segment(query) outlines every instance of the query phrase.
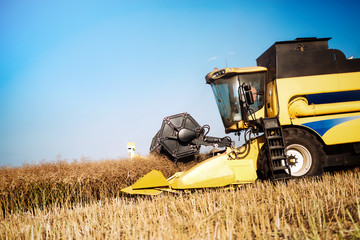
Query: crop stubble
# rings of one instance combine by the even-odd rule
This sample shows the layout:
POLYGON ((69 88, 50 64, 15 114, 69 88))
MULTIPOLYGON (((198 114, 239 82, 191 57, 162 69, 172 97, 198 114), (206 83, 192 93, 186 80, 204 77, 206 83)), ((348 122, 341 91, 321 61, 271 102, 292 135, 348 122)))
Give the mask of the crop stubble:
POLYGON ((360 238, 360 195, 359 190, 360 170, 356 168, 345 172, 327 173, 321 177, 307 178, 273 184, 267 181, 232 189, 220 189, 196 191, 192 193, 182 193, 177 195, 165 194, 154 197, 126 197, 118 191, 153 169, 161 170, 167 178, 177 171, 187 169, 191 164, 176 166, 166 158, 158 157, 150 157, 131 160, 111 160, 96 162, 67 163, 62 161, 52 164, 42 164, 35 166, 25 166, 21 168, 4 168, 0 170, 1 184, 1 205, 2 213, 0 227, 0 235, 8 239, 57 238, 158 239, 239 239, 246 238, 267 239, 271 238, 306 239, 360 238))

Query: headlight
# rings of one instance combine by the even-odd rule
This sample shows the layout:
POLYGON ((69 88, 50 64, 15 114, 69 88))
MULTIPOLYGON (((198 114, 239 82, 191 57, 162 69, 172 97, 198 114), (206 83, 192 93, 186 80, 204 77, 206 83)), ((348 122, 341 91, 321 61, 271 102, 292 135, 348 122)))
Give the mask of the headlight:
POLYGON ((213 80, 215 78, 217 78, 225 74, 226 70, 225 72, 225 69, 218 71, 213 74, 212 76, 213 80))

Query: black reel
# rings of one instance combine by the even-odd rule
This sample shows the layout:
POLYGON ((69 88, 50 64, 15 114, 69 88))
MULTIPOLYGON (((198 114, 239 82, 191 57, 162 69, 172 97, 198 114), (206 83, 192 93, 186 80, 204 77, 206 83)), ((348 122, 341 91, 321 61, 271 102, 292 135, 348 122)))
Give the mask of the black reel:
POLYGON ((232 143, 231 139, 228 137, 221 138, 206 136, 210 129, 209 125, 200 126, 189 113, 182 113, 180 114, 172 115, 164 118, 161 127, 152 140, 150 148, 150 152, 164 152, 172 158, 175 162, 184 159, 191 157, 199 153, 201 145, 221 147, 230 147, 232 143))

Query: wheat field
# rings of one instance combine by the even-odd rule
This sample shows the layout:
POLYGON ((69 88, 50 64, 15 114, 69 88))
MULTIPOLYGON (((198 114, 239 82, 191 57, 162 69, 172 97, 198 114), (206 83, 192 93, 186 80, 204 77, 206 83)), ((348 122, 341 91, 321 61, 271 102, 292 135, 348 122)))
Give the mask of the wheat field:
POLYGON ((175 165, 165 157, 148 157, 131 160, 107 160, 95 162, 77 162, 69 163, 62 161, 18 168, 0 168, 1 187, 0 206, 2 211, 0 223, 0 239, 216 239, 360 239, 360 169, 356 168, 341 172, 327 173, 320 177, 298 179, 274 183, 267 181, 262 181, 236 188, 199 190, 191 192, 181 192, 177 194, 165 194, 149 197, 123 195, 120 190, 151 170, 156 169, 162 171, 167 178, 174 173, 191 167, 194 163, 175 165))

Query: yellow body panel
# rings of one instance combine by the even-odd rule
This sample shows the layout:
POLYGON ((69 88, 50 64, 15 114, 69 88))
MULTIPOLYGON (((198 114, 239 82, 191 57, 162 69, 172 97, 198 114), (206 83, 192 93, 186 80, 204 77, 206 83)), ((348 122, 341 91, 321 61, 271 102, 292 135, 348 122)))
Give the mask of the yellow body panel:
POLYGON ((138 180, 132 185, 133 189, 137 189, 153 187, 168 187, 169 185, 168 181, 167 180, 160 171, 154 170, 152 170, 152 171, 143 177, 138 180))
POLYGON ((162 193, 163 191, 164 190, 154 188, 144 189, 133 189, 133 187, 131 186, 128 187, 120 190, 122 191, 122 192, 130 194, 134 194, 147 195, 157 195, 162 193))
POLYGON ((281 126, 288 125, 301 125, 313 129, 323 140, 325 144, 330 145, 356 142, 360 142, 359 123, 356 118, 360 117, 359 107, 356 105, 360 102, 336 102, 328 104, 308 105, 309 109, 313 108, 318 110, 311 116, 306 111, 306 114, 294 114, 295 110, 289 110, 292 106, 288 104, 294 99, 309 94, 332 93, 349 91, 360 90, 360 71, 353 73, 348 73, 321 75, 300 77, 276 79, 279 108, 279 118, 281 126))
POLYGON ((354 142, 359 141, 360 127, 360 115, 359 118, 345 122, 335 126, 327 131, 323 136, 324 139, 330 144, 335 144, 339 142, 354 142))
POLYGON ((245 159, 241 160, 230 160, 229 165, 229 167, 233 169, 235 177, 235 181, 231 184, 238 184, 249 183, 254 182, 257 178, 256 169, 257 167, 253 160, 254 159, 245 159))
POLYGON ((240 121, 233 125, 225 129, 225 132, 228 133, 235 132, 239 130, 240 129, 247 129, 249 127, 248 122, 246 122, 243 120, 240 121))
POLYGON ((300 77, 288 78, 277 79, 276 82, 278 92, 279 112, 279 118, 281 125, 290 125, 291 123, 288 110, 288 104, 293 97, 301 96, 306 94, 310 94, 341 91, 339 88, 338 76, 334 74, 327 75, 321 75, 300 77))
POLYGON ((245 145, 239 149, 227 149, 226 153, 209 159, 195 166, 178 177, 171 183, 171 188, 176 189, 202 188, 226 186, 232 184, 241 184, 254 182, 257 178, 256 169, 257 171, 257 161, 260 150, 264 142, 264 136, 251 141, 250 150, 242 154, 240 152, 244 151, 245 145))
MULTIPOLYGON (((255 119, 257 119, 264 118, 265 116, 265 106, 262 107, 262 108, 255 112, 255 119)), ((250 120, 252 120, 251 118, 250 116, 250 120)))
POLYGON ((228 156, 225 154, 224 154, 211 158, 200 164, 188 171, 183 173, 179 178, 174 179, 171 185, 172 188, 177 189, 202 188, 226 186, 230 184, 235 181, 235 176, 233 170, 228 166, 227 162, 228 156))
POLYGON ((266 92, 266 104, 265 102, 267 116, 270 117, 274 117, 278 115, 278 102, 277 91, 275 82, 271 82, 267 85, 266 92))
POLYGON ((360 117, 359 113, 348 113, 346 114, 337 114, 335 119, 333 115, 318 116, 312 117, 308 117, 293 119, 293 125, 300 125, 312 129, 314 129, 306 125, 317 123, 326 127, 326 122, 334 122, 333 127, 329 128, 327 131, 318 133, 316 132, 323 140, 327 145, 332 145, 344 143, 357 142, 359 141, 360 125, 360 117), (342 123, 341 120, 346 120, 342 123))
POLYGON ((167 188, 169 187, 169 183, 167 180, 160 171, 154 170, 153 170, 147 174, 143 177, 137 180, 133 185, 123 189, 120 191, 130 194, 154 195, 155 195, 159 194, 163 192, 162 188, 167 188))

